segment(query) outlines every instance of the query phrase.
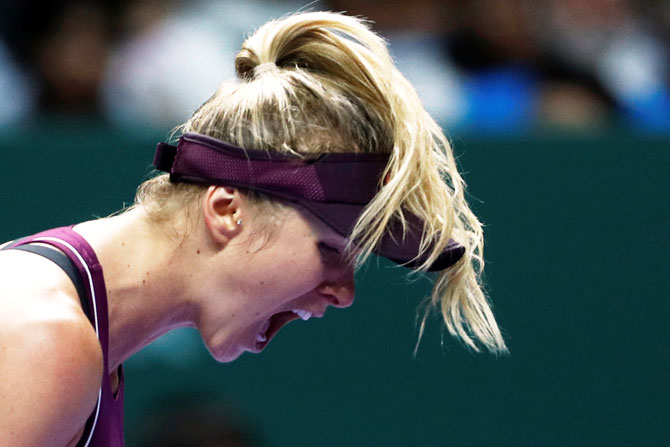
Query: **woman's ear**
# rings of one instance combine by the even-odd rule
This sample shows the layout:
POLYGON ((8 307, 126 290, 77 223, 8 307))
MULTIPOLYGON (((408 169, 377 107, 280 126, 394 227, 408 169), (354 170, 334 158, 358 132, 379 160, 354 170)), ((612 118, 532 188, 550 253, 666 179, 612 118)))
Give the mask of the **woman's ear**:
POLYGON ((241 232, 242 227, 241 204, 242 200, 237 189, 229 187, 217 186, 210 186, 203 197, 202 210, 205 224, 209 234, 214 242, 224 245, 241 232))

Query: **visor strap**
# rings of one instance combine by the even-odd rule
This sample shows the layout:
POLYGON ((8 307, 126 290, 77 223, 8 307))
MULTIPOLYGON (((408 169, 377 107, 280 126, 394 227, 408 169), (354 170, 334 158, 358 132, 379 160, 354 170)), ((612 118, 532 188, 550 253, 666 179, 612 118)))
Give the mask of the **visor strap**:
POLYGON ((169 173, 171 173, 171 171, 174 161, 176 155, 177 147, 162 142, 158 144, 153 163, 155 167, 159 170, 169 173))

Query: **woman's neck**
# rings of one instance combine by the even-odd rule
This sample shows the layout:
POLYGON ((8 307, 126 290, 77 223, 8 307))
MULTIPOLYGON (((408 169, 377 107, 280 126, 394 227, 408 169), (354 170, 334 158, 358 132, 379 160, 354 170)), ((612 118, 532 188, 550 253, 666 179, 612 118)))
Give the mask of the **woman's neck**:
POLYGON ((116 216, 82 223, 75 226, 74 230, 83 236, 93 248, 103 269, 107 293, 109 320, 109 367, 112 372, 131 355, 171 329, 195 325, 198 312, 196 303, 190 300, 183 265, 187 261, 183 255, 188 251, 183 247, 189 243, 187 239, 179 240, 156 229, 159 225, 151 222, 143 209, 138 207, 116 216))

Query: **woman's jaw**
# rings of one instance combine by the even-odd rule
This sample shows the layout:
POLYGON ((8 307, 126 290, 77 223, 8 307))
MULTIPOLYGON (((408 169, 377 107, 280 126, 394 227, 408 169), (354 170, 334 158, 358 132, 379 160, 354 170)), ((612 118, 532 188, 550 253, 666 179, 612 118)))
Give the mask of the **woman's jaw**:
POLYGON ((324 314, 328 304, 319 305, 317 303, 310 306, 293 306, 289 309, 279 310, 256 319, 245 327, 241 327, 234 332, 225 330, 216 333, 205 342, 212 356, 219 362, 229 362, 236 359, 245 352, 258 353, 262 352, 279 331, 290 322, 297 320, 307 321, 311 318, 321 318, 324 314))

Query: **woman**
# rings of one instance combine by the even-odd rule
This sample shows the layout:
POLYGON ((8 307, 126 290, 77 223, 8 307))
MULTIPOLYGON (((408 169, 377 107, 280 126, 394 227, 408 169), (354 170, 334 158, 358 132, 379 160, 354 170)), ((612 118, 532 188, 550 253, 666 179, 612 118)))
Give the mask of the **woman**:
POLYGON ((419 271, 436 271, 431 303, 441 311, 447 329, 472 349, 507 350, 478 281, 482 265, 482 227, 464 201, 464 187, 445 136, 423 109, 414 90, 393 65, 382 40, 357 19, 333 13, 306 13, 267 23, 245 42, 235 61, 238 81, 225 83, 181 128, 178 145, 159 144, 154 162, 158 169, 170 172, 141 184, 134 207, 119 215, 50 231, 9 243, 0 254, 0 396, 0 445, 122 445, 123 360, 172 328, 196 326, 211 353, 220 362, 232 361, 245 351, 260 352, 283 325, 297 318, 321 317, 329 306, 346 307, 354 300, 353 270, 373 252, 419 271))

